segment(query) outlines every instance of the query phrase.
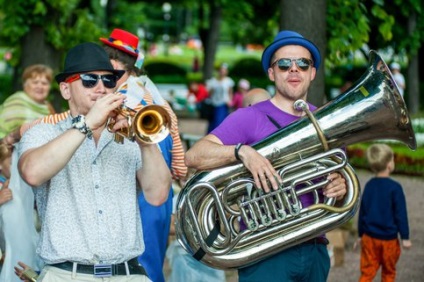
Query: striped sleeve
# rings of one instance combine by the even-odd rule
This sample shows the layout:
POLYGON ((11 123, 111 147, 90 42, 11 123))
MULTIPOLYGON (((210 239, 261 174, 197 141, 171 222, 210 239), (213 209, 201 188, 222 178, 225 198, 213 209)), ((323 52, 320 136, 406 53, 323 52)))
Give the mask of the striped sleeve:
MULTIPOLYGON (((174 179, 185 179, 188 170, 184 162, 184 157, 185 153, 180 137, 178 126, 178 121, 177 117, 168 103, 165 100, 165 104, 163 106, 170 116, 171 120, 170 134, 173 140, 172 155, 171 172, 174 179)), ((148 106, 154 104, 151 95, 148 93, 146 93, 143 98, 148 106)), ((138 110, 141 108, 141 105, 135 109, 138 110)))
POLYGON ((71 111, 65 111, 67 112, 58 113, 45 116, 41 118, 35 120, 29 123, 27 123, 23 124, 20 128, 20 132, 21 136, 29 129, 38 124, 42 123, 55 124, 65 119, 69 116, 70 112, 71 111))

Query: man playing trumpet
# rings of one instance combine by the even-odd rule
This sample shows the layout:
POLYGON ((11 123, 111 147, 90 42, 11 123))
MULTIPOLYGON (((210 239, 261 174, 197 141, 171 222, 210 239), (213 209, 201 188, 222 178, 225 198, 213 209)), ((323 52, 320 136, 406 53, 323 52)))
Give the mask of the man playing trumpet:
MULTIPOLYGON (((149 281, 143 267, 139 265, 137 258, 144 250, 140 214, 138 209, 136 189, 138 185, 142 188, 146 198, 152 205, 159 205, 167 199, 171 182, 170 172, 156 144, 145 144, 139 141, 120 144, 114 142, 114 135, 105 128, 106 122, 112 112, 124 103, 125 95, 114 94, 116 83, 123 73, 114 69, 102 47, 92 43, 83 43, 70 49, 65 60, 65 70, 56 76, 62 96, 69 102, 70 116, 56 124, 39 124, 26 131, 21 140, 19 169, 24 180, 34 187, 42 224, 40 240, 36 251, 46 264, 40 275, 39 281, 70 281, 82 278, 93 282, 108 276, 111 281, 149 281)), ((128 125, 122 121, 115 124, 115 130, 128 125)))

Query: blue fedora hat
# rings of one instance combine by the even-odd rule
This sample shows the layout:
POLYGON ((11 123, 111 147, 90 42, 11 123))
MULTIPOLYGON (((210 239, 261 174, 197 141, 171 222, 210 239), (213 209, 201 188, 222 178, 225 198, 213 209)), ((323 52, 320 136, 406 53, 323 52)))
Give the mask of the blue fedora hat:
POLYGON ((309 50, 312 56, 315 68, 318 69, 321 63, 321 59, 319 50, 315 44, 308 40, 298 33, 293 31, 285 30, 286 31, 281 31, 275 36, 274 40, 264 51, 262 55, 262 65, 265 72, 267 73, 269 67, 271 63, 271 59, 274 53, 280 48, 287 45, 299 45, 309 50))

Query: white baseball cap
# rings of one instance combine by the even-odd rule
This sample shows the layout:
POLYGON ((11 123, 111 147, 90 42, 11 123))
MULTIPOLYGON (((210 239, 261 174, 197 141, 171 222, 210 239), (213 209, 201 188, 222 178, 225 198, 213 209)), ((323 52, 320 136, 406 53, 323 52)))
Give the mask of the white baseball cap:
POLYGON ((395 69, 400 70, 400 65, 398 63, 394 62, 390 65, 391 70, 392 69, 395 69))

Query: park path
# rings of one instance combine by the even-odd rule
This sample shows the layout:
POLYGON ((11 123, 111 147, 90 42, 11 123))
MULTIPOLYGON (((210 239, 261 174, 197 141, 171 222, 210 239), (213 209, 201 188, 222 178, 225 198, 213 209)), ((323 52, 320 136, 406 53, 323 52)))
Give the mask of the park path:
MULTIPOLYGON (((397 266, 397 277, 396 281, 403 282, 420 282, 424 281, 424 189, 424 178, 398 175, 392 177, 403 186, 407 202, 410 231, 410 238, 413 245, 410 250, 403 250, 397 266)), ((352 250, 353 244, 357 237, 351 234, 347 239, 344 255, 344 263, 340 266, 335 266, 331 268, 328 280, 328 282, 351 282, 358 281, 360 275, 359 268, 360 255, 359 250, 355 251, 352 250)), ((181 133, 195 136, 204 135, 206 131, 206 122, 195 119, 180 119, 179 124, 179 128, 181 133)), ((372 177, 371 173, 365 170, 356 170, 361 186, 364 187, 365 183, 372 177)), ((227 271, 227 282, 233 282, 237 281, 237 273, 234 271, 227 271)), ((374 281, 381 281, 379 272, 374 281)), ((356 230, 357 214, 354 218, 354 226, 356 230)), ((170 271, 165 268, 165 272, 170 271)))

